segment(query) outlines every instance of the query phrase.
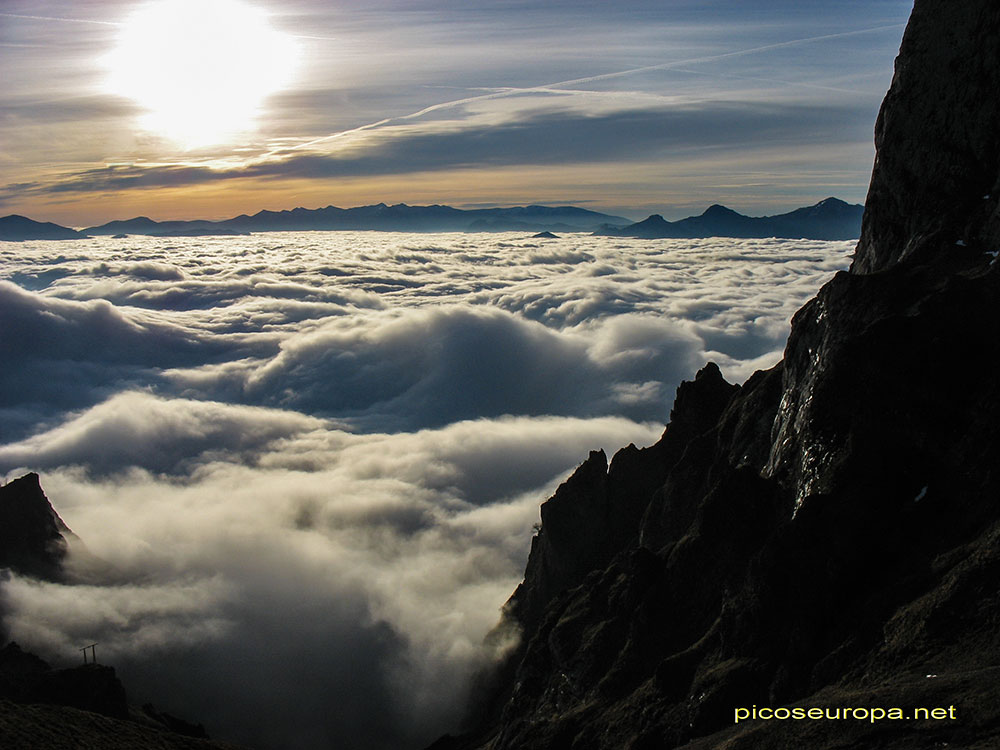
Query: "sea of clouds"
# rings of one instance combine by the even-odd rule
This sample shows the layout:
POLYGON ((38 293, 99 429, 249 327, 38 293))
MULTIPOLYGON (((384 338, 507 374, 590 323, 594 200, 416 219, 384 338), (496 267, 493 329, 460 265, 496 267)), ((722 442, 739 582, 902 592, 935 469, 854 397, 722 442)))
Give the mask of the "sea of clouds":
POLYGON ((735 383, 779 360, 792 314, 836 271, 846 267, 853 243, 798 240, 638 240, 571 235, 535 240, 523 234, 314 233, 210 238, 108 238, 61 242, 0 243, 0 478, 38 470, 50 501, 88 548, 72 560, 81 584, 59 585, 12 576, 0 588, 11 637, 59 664, 79 658, 77 648, 97 641, 99 660, 116 666, 134 700, 206 723, 212 735, 267 748, 395 748, 426 743, 458 723, 471 674, 494 656, 481 643, 521 576, 539 505, 591 449, 651 444, 661 434, 676 385, 713 359, 735 383))

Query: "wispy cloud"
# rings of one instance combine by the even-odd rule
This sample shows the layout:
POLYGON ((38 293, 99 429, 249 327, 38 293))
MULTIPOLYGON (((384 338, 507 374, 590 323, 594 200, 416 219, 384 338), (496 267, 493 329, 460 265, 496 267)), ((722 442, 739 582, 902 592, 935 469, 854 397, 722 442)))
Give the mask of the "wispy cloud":
POLYGON ((50 21, 62 23, 70 23, 89 24, 118 27, 122 25, 118 22, 104 21, 100 20, 50 16, 20 14, 0 12, 0 17, 31 20, 50 21))
POLYGON ((484 94, 434 104, 409 114, 381 120, 307 142, 296 148, 309 148, 325 142, 412 119, 417 119, 441 110, 464 107, 471 104, 512 96, 520 96, 533 93, 570 93, 579 86, 657 71, 686 68, 701 63, 710 63, 818 42, 833 40, 891 30, 902 30, 904 24, 887 25, 791 40, 717 54, 664 62, 623 70, 571 79, 529 87, 506 87, 492 90, 484 94))
POLYGON ((536 94, 549 100, 519 99, 519 107, 468 113, 463 119, 418 121, 366 131, 357 131, 324 145, 329 149, 323 152, 295 147, 274 151, 270 157, 251 159, 243 165, 185 164, 126 164, 92 169, 51 182, 30 183, 6 194, 111 192, 216 183, 234 180, 327 180, 338 177, 390 175, 473 167, 498 167, 577 163, 657 161, 701 148, 738 154, 770 144, 781 144, 789 150, 803 149, 816 138, 835 143, 844 137, 844 123, 862 119, 858 112, 808 105, 763 105, 745 102, 676 101, 672 107, 630 109, 627 95, 624 109, 600 95, 594 101, 568 101, 560 94, 536 94))

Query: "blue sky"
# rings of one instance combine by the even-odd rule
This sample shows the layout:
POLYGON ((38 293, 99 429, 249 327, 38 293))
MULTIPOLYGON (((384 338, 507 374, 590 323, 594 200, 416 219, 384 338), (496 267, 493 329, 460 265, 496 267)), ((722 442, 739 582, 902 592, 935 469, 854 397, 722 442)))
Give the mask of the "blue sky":
POLYGON ((885 0, 834 3, 737 1, 557 2, 271 2, 160 0, 156 2, 4 0, 0 8, 0 213, 16 212, 77 226, 142 214, 158 218, 221 218, 255 210, 391 202, 493 205, 570 203, 640 217, 655 211, 675 219, 719 202, 753 215, 783 211, 833 195, 858 203, 864 199, 873 156, 873 125, 912 2, 885 0), (136 19, 156 6, 165 15, 139 32, 136 19), (239 58, 241 38, 253 47, 249 58, 239 58), (271 36, 256 38, 256 18, 271 36))

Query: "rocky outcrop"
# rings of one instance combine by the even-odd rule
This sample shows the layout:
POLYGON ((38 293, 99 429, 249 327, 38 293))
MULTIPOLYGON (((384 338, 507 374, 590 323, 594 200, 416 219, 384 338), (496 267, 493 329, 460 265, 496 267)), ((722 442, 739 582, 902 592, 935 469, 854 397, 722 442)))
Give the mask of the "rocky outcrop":
POLYGON ((35 473, 31 473, 0 487, 0 569, 9 568, 24 575, 47 580, 60 580, 64 577, 63 564, 69 545, 68 538, 74 538, 73 534, 51 506, 40 485, 39 476, 35 473))
POLYGON ((882 270, 913 254, 928 259, 951 248, 963 254, 959 241, 970 247, 992 251, 1000 248, 1000 135, 1000 98, 996 97, 997 71, 1000 66, 1000 9, 993 3, 980 0, 958 3, 916 2, 896 63, 893 81, 876 124, 877 158, 868 195, 857 257, 852 269, 857 274, 882 270))
MULTIPOLYGON (((733 393, 740 389, 725 382, 716 364, 711 363, 697 374, 694 382, 681 384, 671 415, 671 421, 658 444, 641 450, 630 444, 615 455, 610 467, 603 451, 592 451, 590 456, 541 508, 541 527, 533 539, 523 582, 517 589, 506 606, 507 614, 529 630, 539 625, 547 606, 556 594, 578 584, 592 571, 605 567, 619 551, 637 543, 643 517, 649 510, 649 499, 659 490, 692 441, 716 422, 733 393)), ((666 521, 659 512, 652 514, 646 525, 657 528, 666 521)), ((657 505, 665 514, 692 514, 694 508, 668 510, 657 505)))
POLYGON ((656 446, 621 450, 606 471, 603 453, 593 454, 544 506, 524 578, 505 610, 508 623, 521 627, 522 639, 479 704, 478 720, 465 735, 440 739, 435 748, 547 749, 692 748, 866 748, 995 747, 1000 745, 1000 591, 995 584, 1000 570, 1000 388, 991 365, 1000 355, 998 239, 996 221, 1000 9, 987 0, 917 0, 878 127, 878 153, 863 233, 851 272, 839 274, 795 316, 783 362, 738 387, 725 384, 714 365, 680 387, 669 425, 656 446), (736 707, 900 707, 905 718, 881 721, 734 721, 736 707), (910 715, 916 707, 955 707, 946 720, 920 721, 910 715))
POLYGON ((116 718, 127 718, 129 714, 125 691, 112 667, 94 663, 66 669, 53 669, 44 661, 35 655, 24 651, 15 643, 9 643, 0 650, 0 698, 20 703, 39 703, 72 707, 116 718))

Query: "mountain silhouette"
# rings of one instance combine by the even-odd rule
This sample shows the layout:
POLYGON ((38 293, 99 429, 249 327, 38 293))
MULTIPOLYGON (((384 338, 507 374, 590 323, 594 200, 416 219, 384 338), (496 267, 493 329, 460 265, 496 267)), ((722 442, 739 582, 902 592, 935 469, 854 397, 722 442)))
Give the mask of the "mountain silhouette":
POLYGON ((86 237, 86 234, 49 222, 38 222, 23 216, 13 214, 0 218, 0 240, 13 241, 48 240, 81 239, 86 237))
POLYGON ((44 224, 19 216, 0 217, 0 239, 13 240, 50 239, 77 239, 89 236, 121 236, 134 235, 177 237, 244 235, 253 232, 286 231, 316 231, 489 232, 593 232, 598 235, 642 238, 781 237, 836 240, 854 238, 859 235, 863 207, 828 198, 815 205, 772 217, 747 217, 721 205, 712 205, 702 215, 672 222, 655 215, 635 224, 624 218, 571 206, 554 207, 535 205, 518 207, 463 210, 443 205, 420 206, 379 204, 344 209, 333 206, 315 209, 298 208, 279 211, 262 210, 252 215, 245 214, 223 221, 188 220, 156 221, 144 216, 108 222, 79 232, 49 223, 44 224))
POLYGON ((771 237, 801 239, 836 240, 856 239, 860 236, 863 206, 848 204, 832 196, 812 206, 800 208, 785 214, 763 217, 748 217, 719 204, 712 205, 700 215, 671 222, 658 215, 653 215, 642 221, 623 227, 603 227, 597 231, 598 235, 649 239, 664 238, 705 238, 709 237, 764 238, 771 237))
POLYGON ((242 215, 219 222, 197 221, 155 222, 145 217, 111 222, 87 229, 87 234, 98 235, 132 234, 177 236, 182 233, 188 236, 276 231, 306 231, 369 230, 415 232, 486 231, 592 231, 603 224, 626 225, 629 219, 570 206, 553 207, 536 205, 519 207, 464 210, 443 205, 417 206, 378 204, 345 209, 333 206, 316 209, 298 208, 280 211, 263 210, 251 215, 242 215))

